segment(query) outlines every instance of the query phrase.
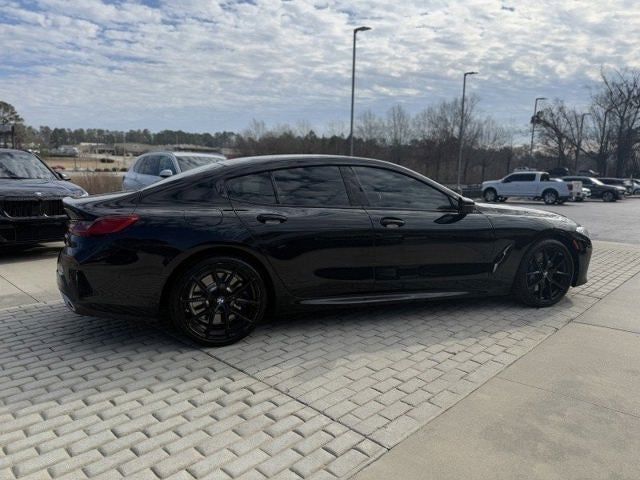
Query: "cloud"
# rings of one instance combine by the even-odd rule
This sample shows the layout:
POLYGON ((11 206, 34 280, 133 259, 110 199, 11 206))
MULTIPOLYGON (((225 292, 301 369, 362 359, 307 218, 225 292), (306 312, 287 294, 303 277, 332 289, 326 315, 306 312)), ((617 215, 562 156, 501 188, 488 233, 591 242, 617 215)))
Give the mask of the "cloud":
POLYGON ((180 128, 193 131, 241 129, 254 117, 270 122, 295 124, 303 119, 318 129, 349 118, 352 28, 364 24, 374 29, 358 35, 357 108, 383 113, 397 102, 414 112, 438 101, 460 95, 462 72, 477 69, 481 74, 470 79, 469 90, 480 97, 480 109, 498 119, 527 125, 534 96, 560 97, 578 106, 588 103, 590 85, 598 79, 600 67, 640 67, 634 40, 640 21, 633 3, 625 0, 556 2, 549 0, 514 5, 491 0, 439 1, 410 0, 392 3, 380 0, 243 0, 126 1, 0 0, 0 98, 14 104, 30 124, 77 127, 101 126, 109 128, 180 128))

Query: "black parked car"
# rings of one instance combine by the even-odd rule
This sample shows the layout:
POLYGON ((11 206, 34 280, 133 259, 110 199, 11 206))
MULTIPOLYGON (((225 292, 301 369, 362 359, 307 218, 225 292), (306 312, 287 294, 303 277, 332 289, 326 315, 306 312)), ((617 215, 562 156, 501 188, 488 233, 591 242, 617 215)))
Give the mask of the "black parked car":
POLYGON ((88 195, 82 188, 67 181, 63 181, 61 175, 53 171, 41 160, 33 154, 25 151, 8 149, 0 149, 0 247, 10 245, 30 245, 45 241, 57 241, 62 240, 67 229, 67 219, 61 199, 67 196, 80 197, 88 195))
POLYGON ((65 207, 72 220, 58 263, 58 285, 68 306, 80 314, 149 316, 168 315, 178 327, 195 340, 210 345, 225 345, 246 336, 269 310, 371 304, 437 298, 515 294, 523 303, 537 307, 553 305, 573 286, 585 283, 592 247, 586 230, 562 215, 516 207, 477 204, 406 168, 378 160, 327 156, 274 156, 227 160, 175 176, 134 193, 111 194, 83 199, 65 199, 65 207))
POLYGON ((626 188, 614 185, 606 185, 598 179, 593 177, 579 176, 565 176, 562 180, 569 181, 578 181, 582 182, 583 186, 591 191, 591 198, 599 198, 606 202, 614 202, 618 200, 623 199, 626 193, 626 188))
POLYGON ((632 182, 627 179, 623 179, 607 177, 599 177, 598 180, 607 185, 612 185, 622 187, 625 189, 625 195, 632 195, 634 191, 634 186, 632 182))

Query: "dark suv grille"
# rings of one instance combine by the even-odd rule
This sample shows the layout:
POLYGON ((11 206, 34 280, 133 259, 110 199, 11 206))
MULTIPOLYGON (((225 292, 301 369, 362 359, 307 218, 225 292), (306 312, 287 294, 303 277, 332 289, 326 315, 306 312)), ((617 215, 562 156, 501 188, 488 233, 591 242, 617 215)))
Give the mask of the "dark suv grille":
POLYGON ((48 217, 65 215, 64 207, 61 199, 52 199, 50 200, 6 200, 0 201, 0 210, 3 210, 8 217, 48 217))

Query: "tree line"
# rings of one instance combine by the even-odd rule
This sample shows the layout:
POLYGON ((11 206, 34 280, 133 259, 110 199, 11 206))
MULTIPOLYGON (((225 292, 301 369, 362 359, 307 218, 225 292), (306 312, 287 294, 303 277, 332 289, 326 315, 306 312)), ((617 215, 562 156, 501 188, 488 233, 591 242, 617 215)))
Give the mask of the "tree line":
MULTIPOLYGON (((479 110, 480 99, 472 95, 465 103, 465 127, 462 142, 462 178, 464 183, 478 183, 484 180, 503 176, 517 167, 526 166, 545 170, 555 167, 566 167, 573 171, 592 169, 604 174, 622 177, 640 174, 638 155, 640 144, 640 72, 629 70, 601 72, 601 81, 594 88, 589 107, 581 110, 568 106, 559 98, 543 105, 527 126, 502 125, 490 116, 482 116, 479 110), (526 138, 533 123, 536 129, 535 148, 532 155, 526 138)), ((147 129, 123 131, 99 129, 68 129, 43 126, 36 128, 24 125, 13 108, 13 122, 20 125, 18 139, 19 143, 49 148, 85 142, 113 144, 131 142, 153 145, 186 144, 231 149, 237 156, 295 153, 348 155, 349 139, 343 128, 333 128, 320 136, 303 123, 295 127, 284 125, 268 128, 263 121, 254 120, 244 132, 193 133, 169 130, 153 133, 147 129)), ((356 155, 378 158, 406 166, 444 183, 456 183, 461 109, 461 98, 440 101, 411 116, 402 105, 394 105, 382 117, 370 111, 364 111, 357 117, 354 135, 356 155)), ((0 101, 0 122, 7 122, 12 109, 0 101)))

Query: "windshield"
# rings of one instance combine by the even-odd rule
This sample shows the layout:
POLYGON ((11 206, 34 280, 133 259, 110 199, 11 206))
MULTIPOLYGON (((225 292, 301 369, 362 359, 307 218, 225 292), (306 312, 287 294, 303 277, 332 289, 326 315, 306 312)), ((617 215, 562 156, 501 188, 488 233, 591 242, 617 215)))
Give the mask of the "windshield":
POLYGON ((204 155, 192 156, 188 156, 176 155, 177 160, 181 171, 183 172, 195 168, 217 162, 224 159, 219 156, 208 156, 204 155))
POLYGON ((601 181, 595 178, 590 178, 591 182, 596 185, 603 185, 605 184, 601 181))
POLYGON ((25 179, 53 179, 55 178, 47 167, 36 157, 30 153, 17 151, 10 151, 6 152, 0 152, 0 178, 25 179))

